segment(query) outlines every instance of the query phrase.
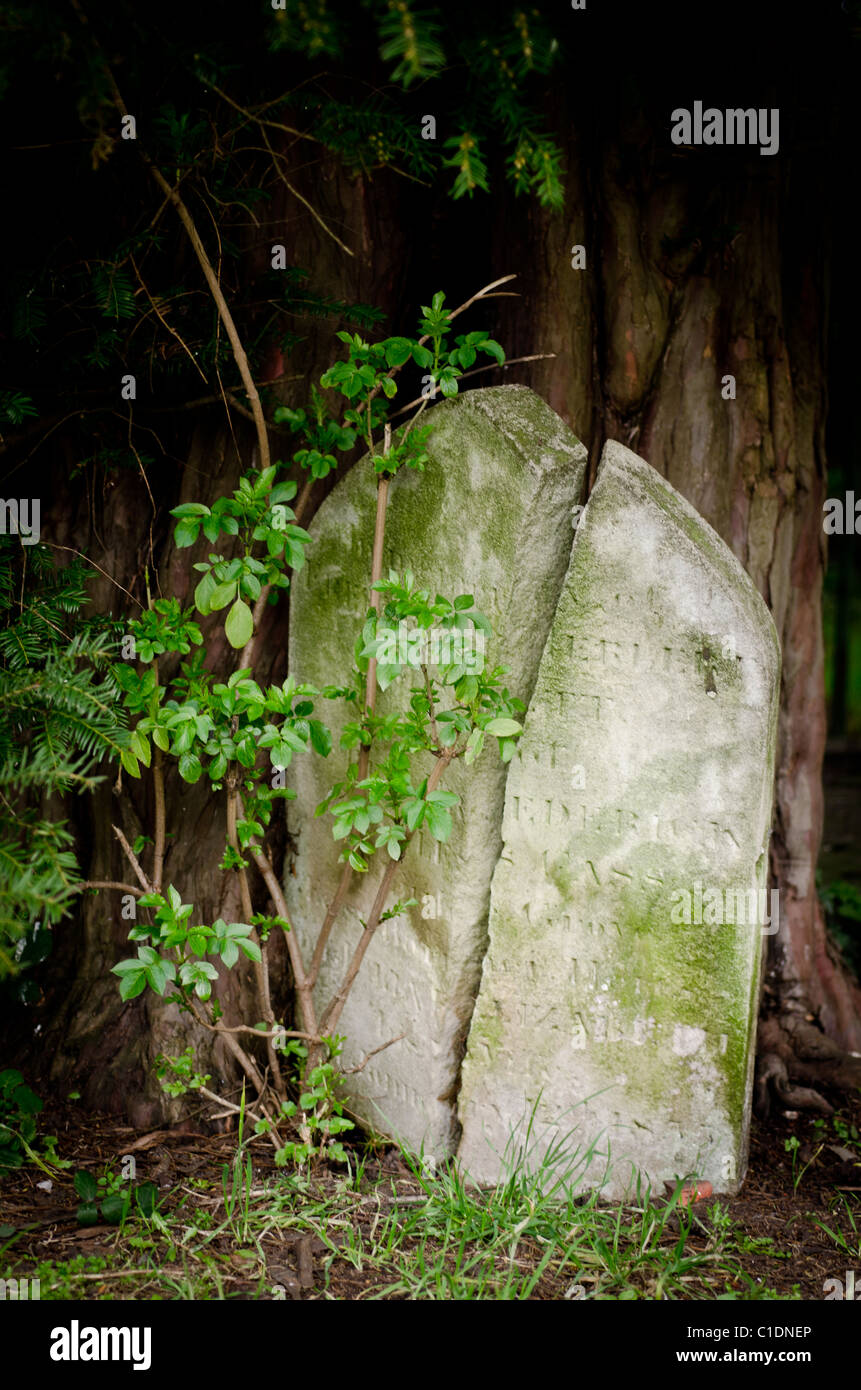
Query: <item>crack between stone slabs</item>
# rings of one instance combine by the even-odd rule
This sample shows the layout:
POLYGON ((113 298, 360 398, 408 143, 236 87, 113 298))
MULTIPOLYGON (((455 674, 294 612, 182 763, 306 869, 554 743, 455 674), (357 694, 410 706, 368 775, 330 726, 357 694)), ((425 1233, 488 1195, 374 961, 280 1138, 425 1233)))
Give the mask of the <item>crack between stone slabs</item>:
MULTIPOLYGON (((471 1005, 468 1016, 464 1020, 462 1035, 457 1045, 458 1057, 451 1085, 436 1099, 450 1105, 454 1132, 456 1136, 454 1152, 459 1148, 462 1132, 458 1111, 458 1101, 462 1083, 462 1073, 475 1011, 480 991, 484 965, 490 944, 489 931, 489 917, 493 877, 507 847, 504 838, 500 833, 500 847, 491 872, 486 911, 483 915, 483 927, 480 968, 475 989, 471 994, 471 1005)), ((588 487, 590 468, 590 458, 588 451, 583 467, 583 479, 579 495, 580 501, 572 505, 584 507, 573 533, 571 550, 559 583, 552 613, 544 639, 531 688, 527 700, 527 716, 537 683, 540 666, 549 640, 562 592, 583 522, 587 513, 590 494, 588 487)), ((511 763, 506 771, 503 795, 503 809, 504 805, 511 763)), ((489 413, 484 410, 484 403, 476 402, 479 412, 490 418, 489 413)), ((514 440, 509 440, 518 452, 522 453, 514 440)), ((543 479, 550 486, 552 475, 543 479)), ((596 471, 595 485, 599 479, 596 471)), ((517 590, 513 588, 512 597, 517 590)), ((540 487, 535 500, 540 493, 540 487)))

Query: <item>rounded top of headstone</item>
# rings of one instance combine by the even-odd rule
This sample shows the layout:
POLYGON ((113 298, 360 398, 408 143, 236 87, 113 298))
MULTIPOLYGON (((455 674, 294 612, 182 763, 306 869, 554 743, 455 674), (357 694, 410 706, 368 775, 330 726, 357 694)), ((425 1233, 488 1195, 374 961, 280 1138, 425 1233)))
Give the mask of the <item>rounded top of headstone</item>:
POLYGON ((568 426, 539 395, 524 385, 509 384, 487 388, 476 388, 436 405, 424 418, 442 433, 457 429, 467 416, 484 420, 493 432, 501 434, 528 462, 530 467, 544 469, 562 466, 586 465, 587 449, 568 426))
MULTIPOLYGON (((618 441, 608 440, 603 448, 595 482, 578 531, 578 543, 596 535, 596 523, 610 511, 616 524, 611 528, 601 526, 598 531, 603 552, 616 547, 621 565, 629 562, 631 551, 660 552, 667 583, 684 572, 689 589, 692 560, 701 574, 701 586, 707 588, 718 606, 719 595, 733 611, 736 621, 756 633, 761 655, 768 655, 772 679, 777 679, 780 665, 780 643, 770 609, 737 556, 697 509, 645 460, 618 441)), ((701 599, 691 591, 691 601, 698 604, 701 599)))

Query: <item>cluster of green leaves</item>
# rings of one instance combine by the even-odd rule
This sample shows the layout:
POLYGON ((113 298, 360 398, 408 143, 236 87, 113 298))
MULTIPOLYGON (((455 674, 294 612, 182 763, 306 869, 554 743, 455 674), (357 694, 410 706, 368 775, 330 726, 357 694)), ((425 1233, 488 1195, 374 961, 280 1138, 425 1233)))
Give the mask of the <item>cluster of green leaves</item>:
POLYGON ((23 1163, 27 1148, 35 1143, 37 1126, 35 1116, 43 1110, 43 1102, 25 1082, 22 1074, 13 1068, 0 1071, 0 1170, 20 1167, 23 1163))
POLYGON ((183 611, 176 597, 154 600, 148 609, 143 610, 141 617, 130 621, 129 627, 132 634, 134 653, 145 663, 151 663, 154 658, 167 652, 179 652, 187 654, 193 645, 200 645, 202 641, 201 628, 193 621, 191 609, 183 611))
POLYGON ((451 809, 458 801, 457 794, 438 788, 428 791, 428 776, 418 772, 421 755, 446 753, 450 758, 462 757, 468 766, 481 754, 487 736, 496 738, 503 762, 511 760, 523 725, 516 718, 526 707, 502 684, 508 668, 500 666, 487 669, 475 661, 464 661, 464 652, 453 645, 453 660, 435 669, 394 661, 378 661, 380 654, 391 655, 390 632, 402 622, 420 632, 435 626, 452 633, 474 631, 484 636, 492 631, 487 618, 473 607, 473 595, 459 595, 453 601, 418 587, 413 574, 390 571, 388 579, 374 586, 385 598, 381 615, 369 608, 357 650, 357 664, 350 687, 324 687, 323 695, 348 700, 358 715, 343 727, 340 746, 348 749, 363 745, 370 749, 369 775, 359 780, 356 763, 318 807, 316 815, 330 814, 334 817, 333 836, 345 842, 340 857, 358 872, 366 872, 372 855, 381 848, 397 861, 408 838, 425 825, 433 838, 445 843, 452 831, 451 809), (369 716, 363 707, 364 678, 371 660, 377 661, 376 680, 383 691, 404 675, 415 676, 406 710, 369 716))
POLYGON ((68 912, 80 882, 73 837, 65 822, 43 815, 43 798, 55 793, 90 791, 103 779, 95 773, 104 756, 122 757, 130 742, 118 685, 111 668, 118 648, 119 626, 103 618, 82 618, 81 609, 87 600, 84 565, 77 559, 64 569, 55 569, 51 550, 42 544, 24 547, 16 536, 0 536, 0 852, 0 976, 15 972, 47 955, 50 929, 68 912))
MULTIPOLYGON (((308 1048, 296 1039, 287 1040, 281 1051, 296 1062, 294 1085, 299 1092, 298 1101, 282 1101, 279 1110, 279 1118, 293 1123, 299 1130, 300 1139, 288 1141, 276 1151, 275 1160, 278 1167, 291 1163, 300 1167, 315 1159, 324 1158, 334 1162, 347 1163, 348 1155, 338 1136, 354 1129, 353 1122, 344 1116, 344 1105, 341 1097, 343 1079, 336 1070, 336 1061, 345 1039, 336 1037, 323 1039, 327 1052, 327 1057, 304 1076, 304 1065, 308 1056, 308 1048)), ((272 1127, 267 1120, 259 1120, 254 1127, 256 1134, 268 1133, 272 1127)))
POLYGON ((210 1074, 197 1071, 195 1067, 193 1047, 189 1044, 179 1056, 171 1056, 161 1053, 155 1059, 155 1072, 165 1093, 174 1098, 199 1089, 211 1080, 210 1074))
MULTIPOLYGON (((563 204, 562 161, 560 143, 545 129, 540 111, 542 82, 564 53, 546 6, 473 4, 466 10, 440 4, 417 7, 405 0, 379 0, 354 11, 345 6, 337 13, 323 0, 286 0, 272 17, 272 50, 288 49, 325 66, 343 62, 356 47, 359 29, 372 28, 390 91, 408 93, 413 84, 421 81, 426 109, 453 113, 442 148, 448 152, 436 167, 455 171, 450 193, 456 199, 489 189, 488 165, 483 149, 503 146, 506 176, 517 194, 530 192, 543 205, 558 209, 563 204)), ((305 109, 314 112, 313 132, 350 163, 366 168, 385 164, 417 177, 428 177, 428 144, 415 141, 415 121, 406 104, 389 99, 383 111, 378 97, 337 102, 321 82, 303 91, 305 109), (348 137, 360 131, 359 150, 348 137)))
POLYGON ((129 940, 151 943, 138 945, 136 958, 125 959, 112 968, 112 972, 120 977, 120 994, 125 1001, 135 998, 148 986, 163 996, 171 983, 182 1003, 188 1006, 192 993, 205 1002, 212 994, 212 982, 218 978, 218 970, 205 956, 218 956, 229 969, 237 963, 240 951, 248 958, 258 962, 261 958, 260 946, 252 938, 253 924, 227 923, 220 918, 210 926, 189 923, 194 905, 183 904, 179 893, 171 884, 165 896, 155 892, 142 895, 138 906, 154 909, 154 923, 138 922, 129 932, 129 940))
POLYGON ((333 450, 345 452, 351 449, 356 442, 357 434, 356 430, 340 424, 328 415, 323 394, 312 385, 308 409, 295 409, 282 406, 277 407, 274 413, 275 422, 286 424, 294 431, 300 432, 306 441, 306 446, 293 454, 294 461, 307 470, 313 479, 323 479, 338 466, 333 450))
POLYGON ((426 446, 432 427, 408 424, 394 439, 388 450, 382 452, 374 441, 388 421, 390 404, 398 394, 397 374, 409 363, 424 373, 424 399, 432 399, 438 390, 446 398, 457 395, 460 376, 475 364, 479 354, 488 355, 501 365, 506 361, 502 347, 484 329, 457 336, 453 347, 448 344, 452 323, 443 292, 438 291, 429 306, 423 306, 418 339, 396 334, 373 344, 358 333, 340 332, 335 336, 347 346, 346 359, 334 363, 320 378, 320 388, 337 392, 348 402, 341 421, 329 414, 322 394, 314 387, 308 409, 276 408, 275 419, 302 435, 306 444, 292 458, 315 478, 323 478, 338 465, 333 450, 347 451, 361 437, 371 452, 376 472, 392 476, 404 466, 422 470, 427 462, 426 446))
POLYGON ((133 776, 140 776, 140 762, 149 767, 152 755, 151 744, 177 758, 181 779, 193 785, 206 773, 214 787, 221 787, 231 762, 241 767, 244 788, 259 798, 258 813, 269 819, 269 799, 287 791, 261 785, 264 769, 257 767, 258 752, 267 752, 270 767, 278 772, 290 765, 294 752, 313 749, 325 757, 331 749, 331 736, 320 720, 313 717, 315 688, 297 684, 292 676, 264 691, 247 669, 234 672, 224 684, 203 669, 203 652, 197 652, 193 661, 183 663, 167 686, 157 684, 155 668, 140 672, 132 666, 118 667, 117 675, 130 714, 140 716, 130 734, 130 748, 123 753, 123 764, 133 776))
POLYGON ((141 1216, 151 1217, 156 1207, 158 1192, 155 1182, 149 1181, 133 1186, 108 1170, 97 1178, 82 1169, 74 1174, 74 1188, 81 1201, 76 1214, 78 1224, 85 1226, 95 1226, 99 1220, 111 1225, 124 1226, 134 1203, 141 1216))
POLYGON ((31 397, 22 391, 8 390, 0 392, 0 422, 15 426, 19 425, 29 418, 38 417, 38 412, 31 397))
POLYGON ((171 511, 179 520, 174 535, 178 549, 194 545, 201 531, 209 541, 216 542, 221 534, 238 537, 244 553, 229 559, 215 553, 193 567, 203 575, 195 588, 195 606, 203 616, 229 607, 225 627, 226 638, 235 649, 243 648, 253 635, 252 605, 267 585, 274 600, 277 589, 289 587, 288 567, 297 570, 304 564, 304 546, 310 541, 309 533, 296 523, 294 511, 286 504, 294 498, 298 487, 294 481, 276 483, 275 464, 255 475, 243 476, 232 496, 218 498, 211 508, 201 503, 183 503, 171 511), (261 559, 252 553, 255 543, 264 547, 261 559))

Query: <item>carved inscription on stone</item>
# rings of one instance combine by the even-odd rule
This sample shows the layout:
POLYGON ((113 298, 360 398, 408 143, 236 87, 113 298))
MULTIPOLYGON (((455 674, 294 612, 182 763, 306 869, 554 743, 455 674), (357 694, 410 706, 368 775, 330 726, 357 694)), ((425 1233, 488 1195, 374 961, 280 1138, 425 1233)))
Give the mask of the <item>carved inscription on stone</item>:
POLYGON ((607 444, 582 521, 506 794, 502 851, 492 884, 488 953, 468 1042, 459 1110, 463 1126, 460 1160, 478 1181, 497 1181, 512 1134, 523 1136, 531 1108, 539 1148, 568 1134, 573 1163, 591 1153, 587 1180, 597 1185, 609 1164, 608 1195, 630 1191, 634 1168, 656 1183, 697 1173, 719 1190, 732 1190, 744 1173, 761 935, 759 925, 676 925, 671 916, 674 892, 698 881, 737 891, 764 888, 771 806, 779 653, 772 619, 740 565, 713 531, 647 464, 617 444, 607 444))

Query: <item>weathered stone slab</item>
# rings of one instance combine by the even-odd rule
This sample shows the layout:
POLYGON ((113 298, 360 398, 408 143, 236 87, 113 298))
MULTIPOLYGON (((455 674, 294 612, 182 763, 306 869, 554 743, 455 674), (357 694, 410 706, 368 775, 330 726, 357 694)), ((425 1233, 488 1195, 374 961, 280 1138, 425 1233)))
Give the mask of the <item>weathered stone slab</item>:
MULTIPOLYGON (((470 392, 433 408, 429 463, 422 474, 404 470, 391 485, 384 569, 410 570, 431 593, 470 593, 494 626, 486 660, 509 667, 506 683, 512 693, 529 700, 570 554, 573 508, 582 498, 586 451, 542 399, 521 386, 470 392)), ((352 1108, 376 1128, 436 1156, 451 1151, 456 1135, 454 1093, 486 944, 491 875, 500 852, 505 773, 494 744, 472 767, 452 766, 443 785, 461 794, 452 837, 443 847, 422 833, 411 846, 393 886, 392 901, 416 897, 419 906, 379 927, 338 1028, 346 1037, 345 1067, 403 1031, 407 1037, 376 1057, 350 1081, 352 1108)), ((290 670, 298 679, 321 685, 345 680, 361 618, 367 609, 376 486, 370 467, 363 461, 339 483, 313 520, 307 566, 296 579, 291 600, 290 670)), ((314 819, 314 809, 344 772, 347 755, 335 750, 329 759, 296 758, 288 773, 298 799, 288 805, 289 826, 296 845, 295 872, 287 875, 287 895, 293 923, 307 955, 342 871, 329 817, 314 819)), ((382 855, 370 873, 355 882, 331 939, 315 997, 325 1003, 343 976, 383 868, 382 855)), ((397 681, 380 699, 379 710, 406 705, 409 681, 397 681)), ((341 706, 321 702, 322 715, 333 728, 341 706)))
POLYGON ((594 1146, 585 1181, 597 1187, 610 1160, 609 1197, 630 1191, 634 1167, 656 1184, 695 1174, 723 1193, 736 1190, 745 1169, 772 796, 780 652, 776 632, 765 604, 735 557, 708 524, 648 464, 620 445, 608 442, 573 547, 571 562, 506 790, 502 854, 493 879, 487 955, 469 1038, 459 1102, 462 1164, 477 1181, 497 1181, 510 1135, 522 1144, 526 1113, 534 1108, 532 1165, 566 1134, 583 1159, 594 1146), (738 892, 750 921, 734 924, 738 892))

